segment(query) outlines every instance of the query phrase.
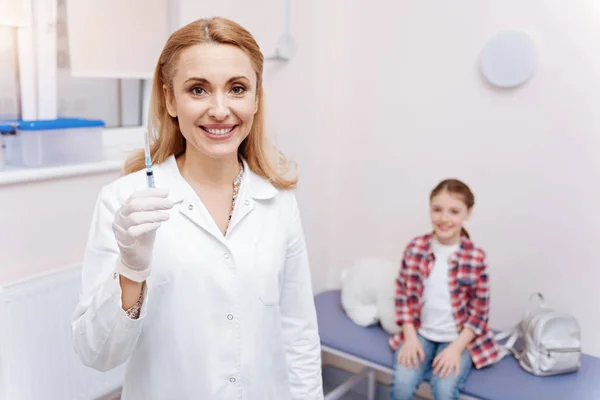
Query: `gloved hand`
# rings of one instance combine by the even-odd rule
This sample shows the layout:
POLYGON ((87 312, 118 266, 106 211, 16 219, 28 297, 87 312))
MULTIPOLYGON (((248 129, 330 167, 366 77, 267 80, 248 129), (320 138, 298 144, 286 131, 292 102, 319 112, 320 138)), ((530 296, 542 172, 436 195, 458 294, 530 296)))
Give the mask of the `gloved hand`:
POLYGON ((127 278, 137 282, 144 282, 150 274, 152 255, 156 232, 163 222, 169 219, 170 215, 164 211, 172 208, 174 204, 171 200, 166 199, 168 193, 167 189, 151 188, 135 192, 117 212, 112 226, 120 251, 120 262, 118 266, 118 272, 127 278))

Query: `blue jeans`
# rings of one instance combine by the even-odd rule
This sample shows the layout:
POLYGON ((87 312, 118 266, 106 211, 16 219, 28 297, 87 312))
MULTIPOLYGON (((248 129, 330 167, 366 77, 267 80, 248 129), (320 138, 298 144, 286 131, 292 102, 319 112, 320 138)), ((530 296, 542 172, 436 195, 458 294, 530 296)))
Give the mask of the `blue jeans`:
POLYGON ((437 343, 418 335, 419 340, 423 348, 425 361, 420 363, 417 369, 405 367, 397 362, 399 352, 402 346, 402 343, 395 354, 395 365, 390 394, 390 400, 412 400, 420 384, 424 381, 429 381, 433 394, 435 400, 458 400, 460 391, 464 385, 473 364, 468 350, 464 351, 461 357, 461 365, 459 373, 457 377, 454 371, 447 378, 441 378, 437 375, 433 375, 432 363, 436 356, 438 354, 447 347, 449 343, 437 343))

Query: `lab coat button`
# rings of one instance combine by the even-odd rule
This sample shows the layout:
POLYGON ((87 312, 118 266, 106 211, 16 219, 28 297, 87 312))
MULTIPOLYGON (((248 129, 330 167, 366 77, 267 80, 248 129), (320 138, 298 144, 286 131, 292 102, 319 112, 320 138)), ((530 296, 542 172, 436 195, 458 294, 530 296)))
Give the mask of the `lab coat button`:
POLYGON ((232 314, 228 314, 227 317, 228 320, 232 320, 233 319, 233 315, 232 314))
POLYGON ((228 253, 224 253, 224 257, 225 259, 229 259, 229 257, 230 257, 228 253))
POLYGON ((232 383, 235 383, 236 381, 235 377, 230 377, 229 381, 232 383))
POLYGON ((193 210, 193 206, 194 205, 190 204, 189 203, 188 208, 191 212, 193 210))
POLYGON ((247 205, 247 207, 250 203, 250 201, 249 200, 245 200, 245 205, 247 205))

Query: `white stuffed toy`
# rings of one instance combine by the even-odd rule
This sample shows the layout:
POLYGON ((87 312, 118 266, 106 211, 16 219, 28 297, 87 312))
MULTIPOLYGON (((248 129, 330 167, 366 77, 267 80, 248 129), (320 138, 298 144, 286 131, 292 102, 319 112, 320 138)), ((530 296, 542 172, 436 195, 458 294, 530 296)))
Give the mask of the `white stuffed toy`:
POLYGON ((342 272, 341 300, 343 309, 352 321, 361 326, 369 326, 379 322, 385 331, 390 334, 398 333, 401 329, 396 323, 395 302, 396 286, 395 282, 399 272, 399 264, 387 260, 372 258, 359 259, 349 268, 342 272))

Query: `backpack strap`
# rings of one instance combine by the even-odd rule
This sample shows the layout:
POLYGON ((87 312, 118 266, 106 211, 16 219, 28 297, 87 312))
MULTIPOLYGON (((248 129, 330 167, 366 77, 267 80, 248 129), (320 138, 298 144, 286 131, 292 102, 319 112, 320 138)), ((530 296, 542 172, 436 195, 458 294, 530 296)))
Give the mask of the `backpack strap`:
POLYGON ((500 342, 507 339, 505 343, 503 344, 498 343, 500 349, 499 357, 497 358, 496 362, 501 361, 506 355, 510 353, 518 360, 520 356, 519 352, 515 349, 515 345, 520 336, 520 331, 519 324, 510 329, 500 332, 493 337, 498 342, 500 342))
MULTIPOLYGON (((505 340, 507 341, 503 344, 499 343, 500 353, 496 362, 501 361, 506 355, 510 353, 518 360, 520 360, 521 355, 519 351, 515 349, 515 345, 520 336, 520 323, 511 328, 500 332, 493 337, 498 342, 505 340)), ((533 292, 529 298, 529 309, 532 310, 539 307, 545 307, 545 300, 543 294, 539 292, 533 292), (533 300, 537 299, 537 301, 533 300)))
POLYGON ((538 292, 535 292, 531 294, 529 298, 530 306, 533 302, 533 300, 536 296, 538 300, 537 302, 539 307, 545 307, 545 299, 542 293, 538 292))

